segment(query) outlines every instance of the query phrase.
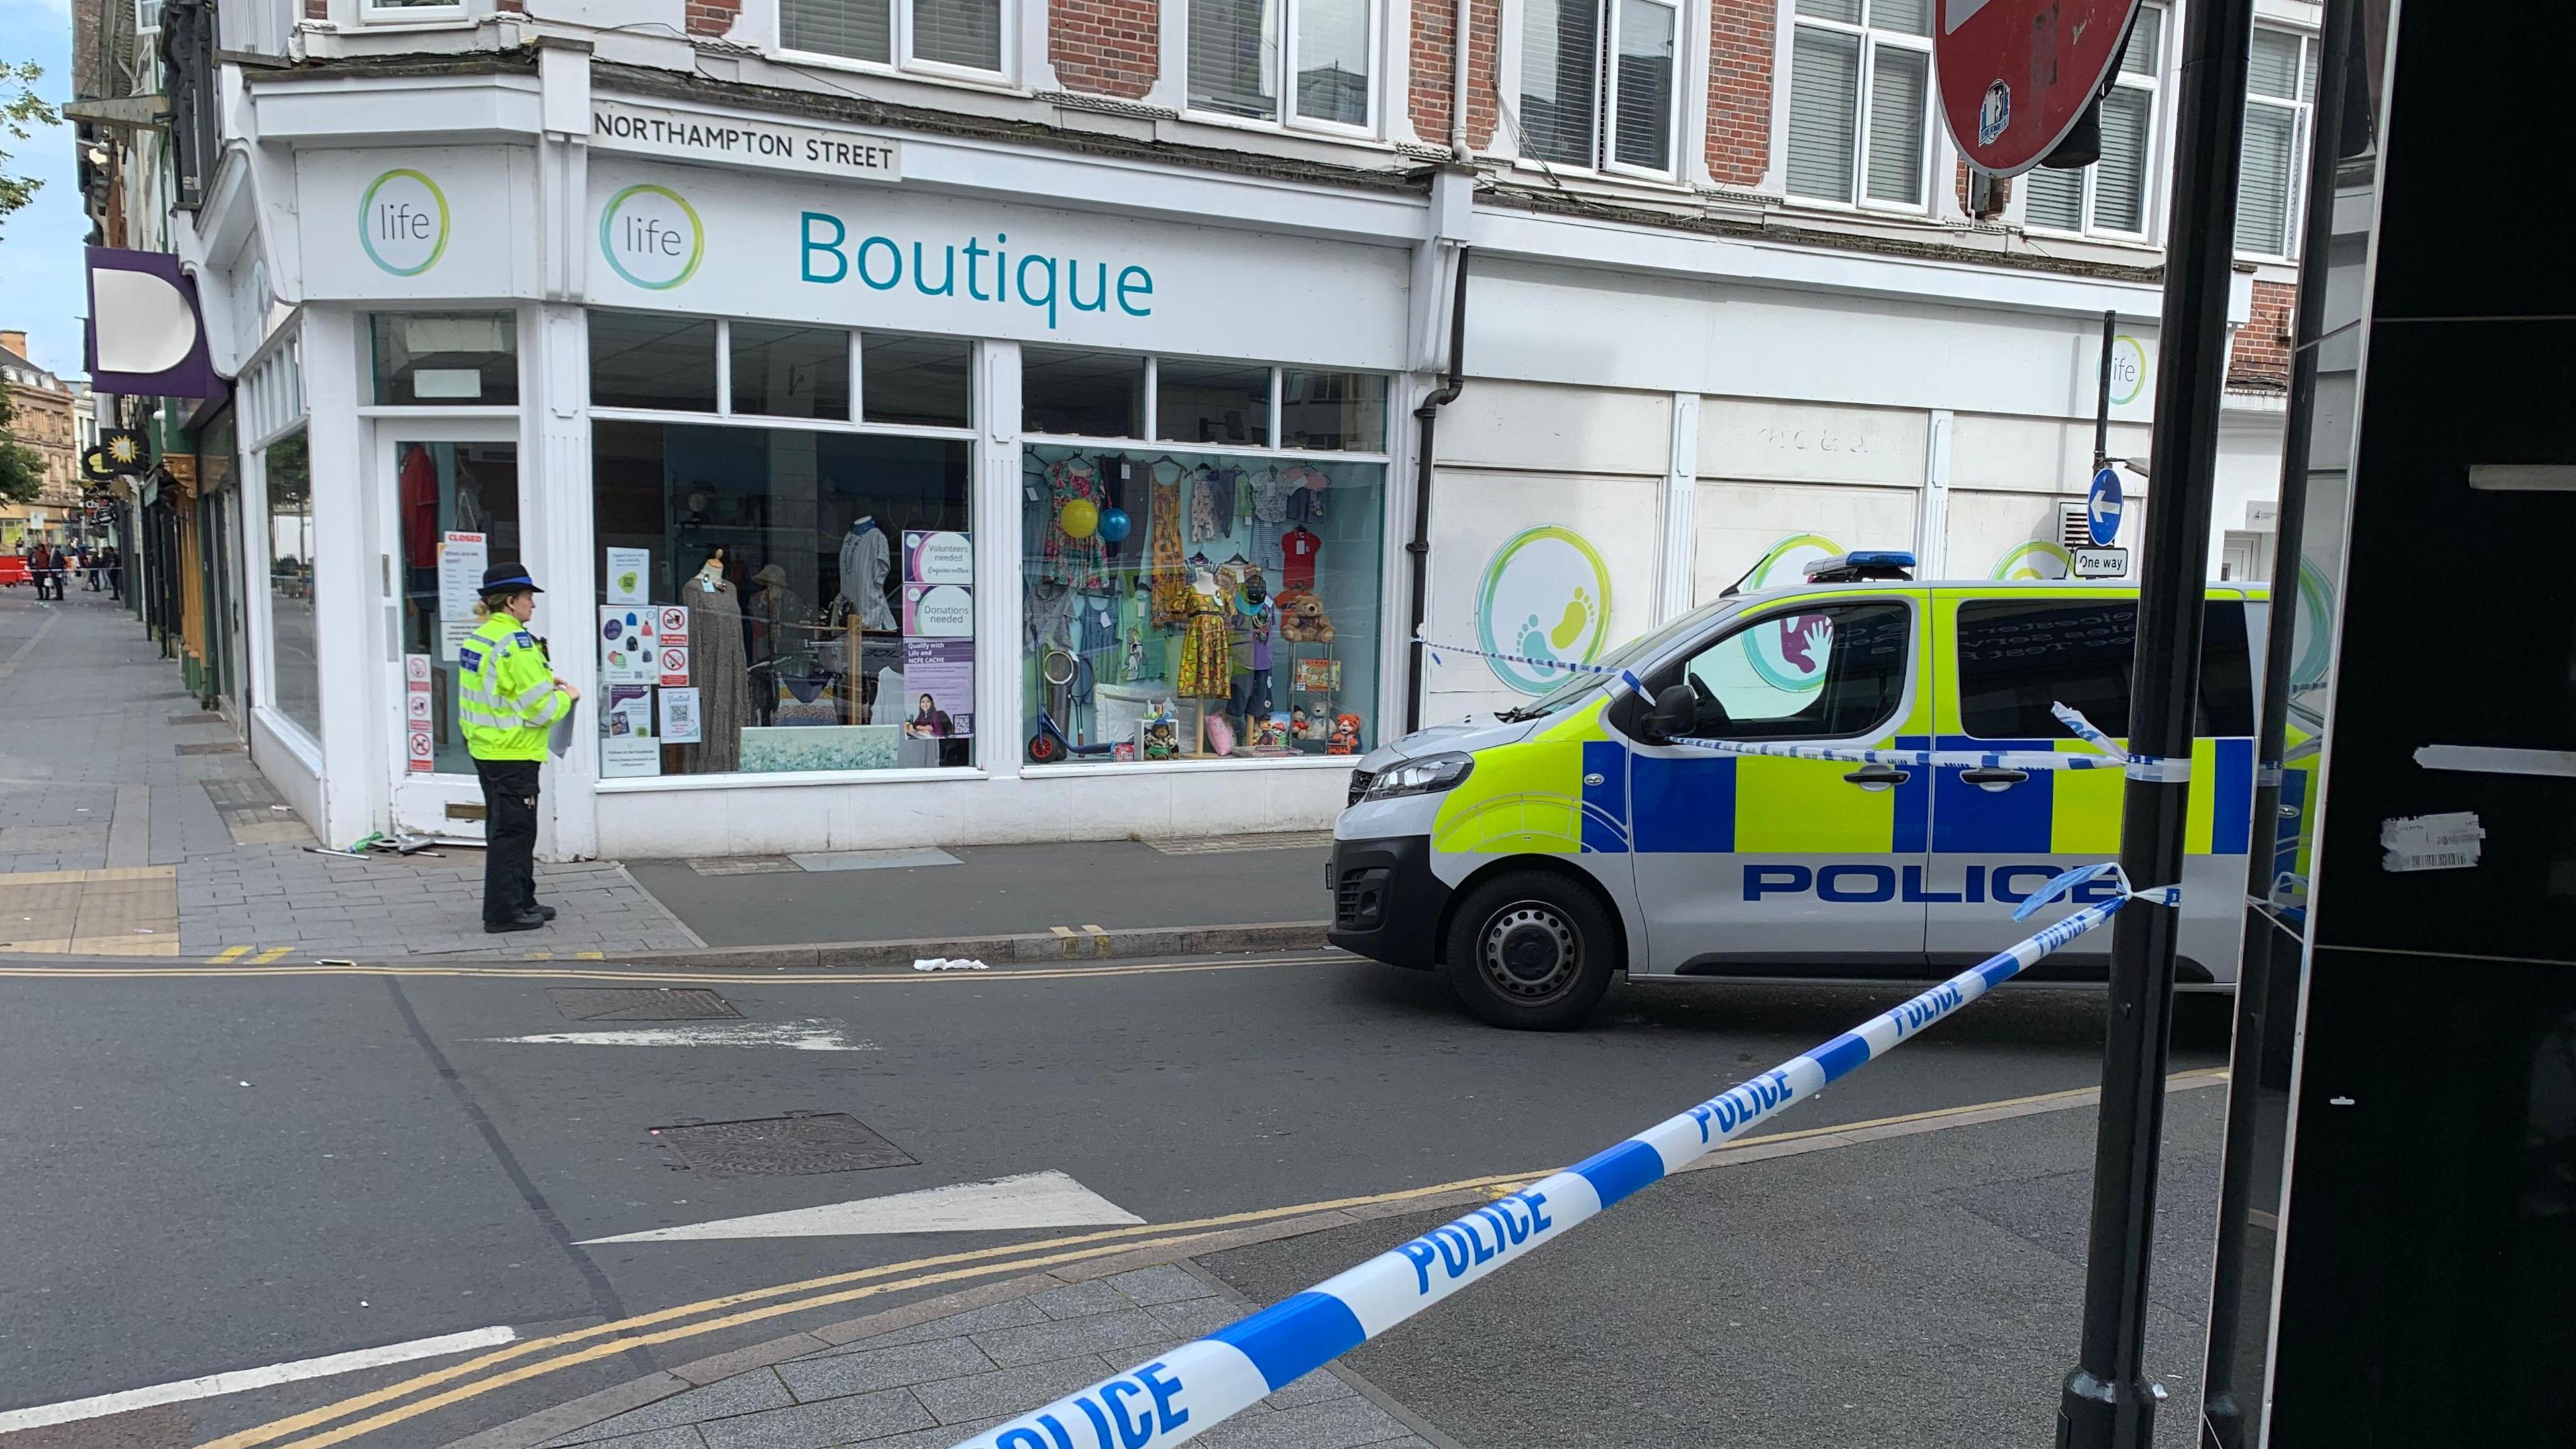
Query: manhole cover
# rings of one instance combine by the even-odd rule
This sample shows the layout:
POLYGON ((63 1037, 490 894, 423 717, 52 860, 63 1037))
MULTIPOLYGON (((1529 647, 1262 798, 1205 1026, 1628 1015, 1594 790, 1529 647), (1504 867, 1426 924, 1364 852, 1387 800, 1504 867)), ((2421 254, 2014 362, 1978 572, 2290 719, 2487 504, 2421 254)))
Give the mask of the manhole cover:
POLYGON ((214 712, 201 709, 192 709, 168 715, 168 723, 177 726, 194 725, 198 724, 221 725, 226 723, 220 715, 214 712))
POLYGON ((197 743, 180 743, 173 746, 175 753, 180 756, 201 755, 239 751, 243 748, 237 741, 227 739, 217 741, 197 743))
POLYGON ((847 1113, 799 1114, 780 1118, 670 1126, 653 1129, 656 1140, 690 1168, 723 1175, 744 1176, 804 1175, 914 1164, 918 1161, 847 1113))
POLYGON ((700 876, 726 876, 765 873, 799 873, 802 868, 785 856, 739 856, 733 857, 692 859, 684 863, 700 876))
POLYGON ((548 995, 565 1018, 580 1021, 659 1021, 739 1018, 742 1013, 717 993, 705 988, 638 988, 547 988, 548 995))

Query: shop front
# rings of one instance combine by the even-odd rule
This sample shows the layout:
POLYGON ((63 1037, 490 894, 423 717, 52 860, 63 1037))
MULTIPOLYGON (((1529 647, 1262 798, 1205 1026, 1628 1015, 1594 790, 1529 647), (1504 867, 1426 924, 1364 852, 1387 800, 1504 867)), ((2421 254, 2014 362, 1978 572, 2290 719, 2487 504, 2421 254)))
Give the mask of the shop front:
POLYGON ((308 408, 249 465, 268 514, 265 651, 287 710, 288 639, 309 640, 317 695, 287 728, 331 839, 382 829, 476 835, 480 803, 460 729, 457 642, 475 627, 475 586, 489 562, 522 561, 546 589, 535 624, 560 675, 582 687, 581 726, 548 773, 540 848, 553 856, 678 856, 1320 829, 1341 805, 1350 761, 1404 713, 1395 491, 1413 250, 1399 227, 1371 243, 910 186, 889 173, 936 159, 883 140, 884 173, 856 180, 590 152, 577 206, 531 204, 521 183, 542 160, 511 146, 301 153, 295 186, 304 223, 297 334, 308 408))

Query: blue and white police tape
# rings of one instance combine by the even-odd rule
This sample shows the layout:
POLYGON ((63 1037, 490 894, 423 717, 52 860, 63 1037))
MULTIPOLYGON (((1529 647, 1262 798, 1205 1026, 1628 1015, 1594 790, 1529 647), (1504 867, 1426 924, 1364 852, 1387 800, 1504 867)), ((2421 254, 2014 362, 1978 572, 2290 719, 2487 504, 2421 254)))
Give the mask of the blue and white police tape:
POLYGON ((1464 646, 1438 644, 1423 638, 1418 633, 1415 637, 1435 664, 1446 665, 1445 654, 1455 654, 1527 665, 1546 671, 1560 671, 1570 674, 1611 674, 1621 672, 1607 667, 1549 657, 1534 657, 1464 646))
POLYGON ((1870 1021, 1564 1171, 1551 1175, 1256 1314, 964 1441, 957 1449, 1156 1449, 1185 1442, 1346 1352, 1530 1252, 1901 1044, 2106 920, 2132 899, 2169 906, 2179 901, 2179 887, 2132 890, 2113 862, 2068 870, 2038 889, 2013 914, 2017 921, 2073 887, 2108 874, 2120 883, 2120 895, 2082 908, 2025 940, 1870 1021))

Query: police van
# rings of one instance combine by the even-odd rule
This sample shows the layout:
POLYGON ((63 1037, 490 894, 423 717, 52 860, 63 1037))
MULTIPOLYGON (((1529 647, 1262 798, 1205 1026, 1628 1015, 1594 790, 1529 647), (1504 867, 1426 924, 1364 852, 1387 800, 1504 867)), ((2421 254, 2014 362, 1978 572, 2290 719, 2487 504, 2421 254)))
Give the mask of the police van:
MULTIPOLYGON (((2098 882, 2016 924, 2012 907, 2062 869, 2118 856, 2124 779, 2119 769, 1922 768, 1724 753, 1676 741, 1691 739, 1910 750, 2089 752, 2051 712, 2063 702, 2109 733, 2126 730, 2137 587, 2061 581, 1914 582, 1907 554, 1829 559, 1802 585, 1727 596, 1648 634, 1519 708, 1420 731, 1363 756, 1334 834, 1332 944, 1398 966, 1440 970, 1471 1012, 1496 1025, 1553 1030, 1577 1024, 1621 969, 1634 978, 1905 983, 1948 977, 2112 889, 2098 882)), ((2268 595, 2262 588, 2210 586, 2192 768, 2177 983, 2185 990, 2227 991, 2235 981, 2255 785, 2254 724, 2268 595)), ((2111 933, 2100 929, 2024 973, 2031 980, 2103 980, 2111 933)), ((2281 820, 2260 834, 2261 849, 2294 851, 2309 792, 2305 771, 2284 775, 2281 820)))

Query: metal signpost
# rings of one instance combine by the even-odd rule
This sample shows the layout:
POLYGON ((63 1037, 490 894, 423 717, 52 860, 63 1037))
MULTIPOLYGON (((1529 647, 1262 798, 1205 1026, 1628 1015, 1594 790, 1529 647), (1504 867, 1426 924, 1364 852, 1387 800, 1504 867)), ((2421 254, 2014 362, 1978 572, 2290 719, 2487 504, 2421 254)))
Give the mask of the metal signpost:
MULTIPOLYGON (((2218 413, 2226 359, 2226 314, 2253 0, 2214 0, 2188 7, 2151 450, 2160 484, 2143 557, 2120 864, 2142 887, 2178 883, 2184 860, 2218 413)), ((2143 1366, 2148 1267, 2168 1048, 2178 911, 2154 907, 2127 913, 2116 923, 2108 992, 2109 1018, 2080 1355, 2062 1390, 2056 1441, 2062 1449, 2142 1449, 2151 1442, 2156 1395, 2143 1366)), ((2125 47, 2135 0, 1942 0, 1934 41, 1943 112, 1954 139, 1972 166, 2007 177, 2043 163, 2084 120, 2125 47)), ((2096 476, 2088 507, 2097 545, 2117 536, 2119 489, 2106 470, 2096 476)))

